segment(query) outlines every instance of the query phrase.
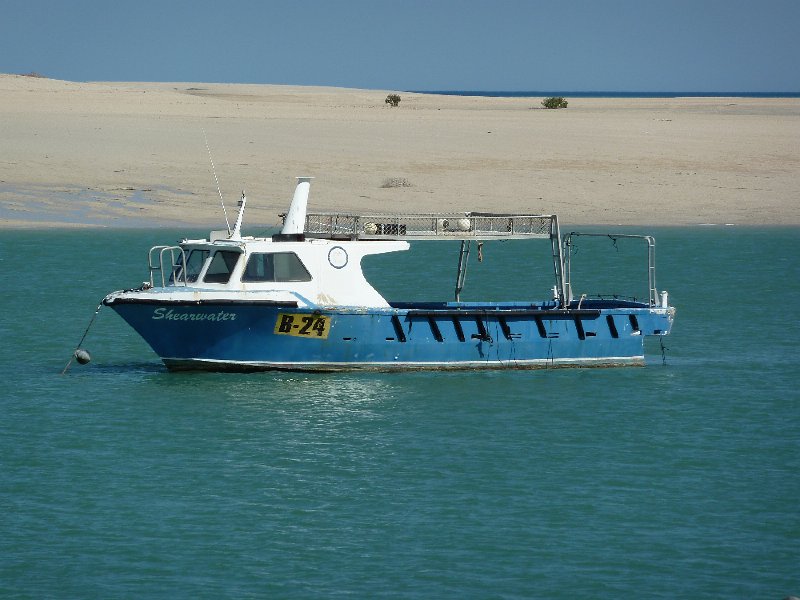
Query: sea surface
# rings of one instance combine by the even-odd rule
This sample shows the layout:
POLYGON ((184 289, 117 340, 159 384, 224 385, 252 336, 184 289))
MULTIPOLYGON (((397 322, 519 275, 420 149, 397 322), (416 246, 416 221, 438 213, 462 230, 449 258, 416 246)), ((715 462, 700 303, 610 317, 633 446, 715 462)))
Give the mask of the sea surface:
POLYGON ((647 92, 637 91, 493 91, 443 90, 439 91, 427 90, 411 90, 412 92, 442 95, 500 97, 549 97, 558 96, 570 98, 680 98, 684 97, 741 98, 800 98, 800 92, 796 91, 792 92, 741 92, 731 91, 727 92, 679 91, 651 91, 647 92))
MULTIPOLYGON (((101 309, 84 342, 94 361, 61 374, 103 296, 111 290, 138 286, 147 276, 146 255, 151 244, 176 242, 185 232, 158 230, 0 231, 0 340, 0 598, 601 598, 779 599, 800 593, 800 262, 800 228, 707 227, 651 229, 657 240, 658 290, 668 290, 677 314, 672 336, 650 340, 646 367, 490 372, 359 374, 258 374, 168 373, 150 349, 108 308, 101 309)), ((480 263, 473 248, 465 298, 549 298, 552 279, 547 241, 529 253, 510 243, 486 243, 480 263)), ((457 247, 428 243, 391 261, 365 264, 371 279, 392 299, 447 299, 453 292, 457 247)), ((647 292, 643 247, 615 238, 578 238, 573 275, 576 293, 647 292), (615 286, 609 279, 621 266, 631 271, 615 286)))

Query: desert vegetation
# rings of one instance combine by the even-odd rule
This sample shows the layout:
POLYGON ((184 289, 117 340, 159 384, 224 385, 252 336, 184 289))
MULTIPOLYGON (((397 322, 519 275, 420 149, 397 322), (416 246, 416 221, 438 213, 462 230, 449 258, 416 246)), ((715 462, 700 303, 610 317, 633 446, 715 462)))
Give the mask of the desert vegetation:
POLYGON ((567 108, 568 104, 567 100, 562 97, 550 97, 544 99, 541 103, 544 108, 548 109, 552 109, 567 108))
POLYGON ((406 178, 400 177, 392 177, 384 179, 384 180, 380 187, 383 188, 391 188, 408 187, 412 187, 412 185, 406 178))

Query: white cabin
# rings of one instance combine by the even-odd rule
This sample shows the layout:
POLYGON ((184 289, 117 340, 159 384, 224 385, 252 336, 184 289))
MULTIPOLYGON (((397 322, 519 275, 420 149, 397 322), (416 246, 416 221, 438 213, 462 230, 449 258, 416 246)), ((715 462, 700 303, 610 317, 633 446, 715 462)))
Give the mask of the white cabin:
POLYGON ((407 250, 410 244, 404 241, 361 241, 314 239, 299 241, 276 241, 266 238, 245 238, 238 240, 187 240, 181 243, 170 280, 164 283, 174 292, 217 292, 216 297, 226 297, 233 293, 240 299, 242 292, 253 298, 298 301, 300 305, 389 307, 388 303, 364 277, 360 263, 364 256, 407 250), (185 274, 182 262, 185 255, 185 274))

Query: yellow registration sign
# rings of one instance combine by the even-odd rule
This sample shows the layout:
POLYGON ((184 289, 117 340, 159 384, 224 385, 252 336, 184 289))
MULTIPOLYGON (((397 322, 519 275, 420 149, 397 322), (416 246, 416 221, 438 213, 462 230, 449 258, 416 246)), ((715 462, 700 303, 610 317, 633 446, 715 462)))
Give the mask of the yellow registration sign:
POLYGON ((327 339, 330 328, 330 317, 321 315, 284 313, 279 313, 274 330, 274 334, 279 334, 318 339, 327 339))

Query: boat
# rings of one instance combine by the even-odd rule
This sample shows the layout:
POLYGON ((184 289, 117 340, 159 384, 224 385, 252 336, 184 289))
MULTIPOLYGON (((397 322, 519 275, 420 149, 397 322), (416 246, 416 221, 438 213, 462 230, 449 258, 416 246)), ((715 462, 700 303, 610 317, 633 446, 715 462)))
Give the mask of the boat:
POLYGON ((655 240, 647 235, 615 234, 643 240, 647 249, 648 297, 636 300, 613 297, 574 297, 571 270, 573 238, 580 235, 608 235, 573 233, 562 236, 557 215, 480 213, 434 214, 384 214, 312 213, 307 210, 311 178, 300 177, 279 233, 265 237, 243 236, 241 230, 247 199, 243 192, 235 225, 209 234, 208 239, 183 239, 179 244, 154 246, 148 253, 149 279, 138 288, 111 292, 102 302, 113 309, 148 343, 169 370, 286 370, 309 371, 453 369, 515 369, 644 365, 644 337, 669 335, 675 314, 667 292, 657 292, 655 278, 655 240), (506 302, 461 302, 469 256, 474 245, 494 240, 548 240, 554 278, 550 299, 506 302), (406 251, 412 243, 460 240, 453 300, 388 302, 365 277, 361 264, 364 257, 406 251))

